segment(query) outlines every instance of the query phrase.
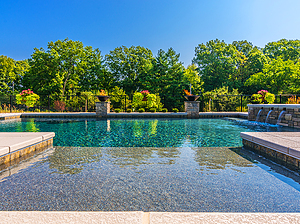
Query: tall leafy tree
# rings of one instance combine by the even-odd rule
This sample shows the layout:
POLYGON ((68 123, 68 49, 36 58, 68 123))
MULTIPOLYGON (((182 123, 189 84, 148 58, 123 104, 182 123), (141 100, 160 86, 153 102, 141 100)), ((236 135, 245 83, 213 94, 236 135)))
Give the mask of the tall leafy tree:
POLYGON ((202 90, 203 82, 200 77, 197 70, 197 66, 194 64, 192 64, 187 67, 184 72, 184 77, 188 84, 189 83, 190 83, 192 91, 192 93, 196 95, 200 93, 202 90))
POLYGON ((198 71, 201 77, 204 82, 204 91, 210 91, 217 88, 224 86, 228 86, 229 82, 230 75, 235 72, 236 68, 237 54, 236 56, 237 51, 235 47, 231 44, 227 44, 223 41, 217 39, 209 41, 205 44, 199 44, 195 49, 195 56, 192 61, 198 66, 198 71))
POLYGON ((46 95, 55 95, 63 97, 67 94, 93 90, 98 88, 99 81, 107 74, 98 48, 94 50, 88 46, 84 47, 81 41, 64 40, 59 40, 55 42, 49 42, 46 51, 42 48, 39 49, 35 48, 32 56, 29 60, 30 69, 24 78, 24 85, 29 87, 39 94, 46 95))
POLYGON ((135 91, 139 89, 141 83, 140 78, 143 74, 148 74, 152 67, 152 63, 153 57, 151 50, 140 46, 132 46, 129 48, 124 46, 116 48, 107 55, 106 56, 106 62, 108 66, 110 72, 114 78, 121 88, 123 88, 126 93, 132 95, 135 91))
POLYGON ((293 40, 281 39, 281 40, 274 42, 267 43, 263 50, 264 54, 272 59, 276 59, 280 57, 281 59, 285 61, 287 60, 291 60, 296 62, 300 57, 300 40, 293 40))
POLYGON ((24 61, 16 61, 13 59, 3 55, 1 55, 0 58, 0 94, 13 94, 15 89, 16 90, 20 90, 21 86, 21 81, 24 74, 28 69, 28 64, 26 60, 24 61))
POLYGON ((153 60, 152 64, 153 66, 151 70, 149 75, 144 75, 142 81, 142 88, 150 90, 150 92, 154 93, 158 93, 163 97, 163 101, 166 107, 171 110, 173 104, 173 107, 179 107, 182 103, 179 96, 183 94, 183 89, 188 88, 189 84, 187 80, 184 75, 185 70, 183 64, 179 60, 180 54, 175 53, 174 49, 170 48, 166 53, 163 49, 159 50, 157 56, 153 60))
POLYGON ((257 85, 261 86, 266 89, 275 94, 288 93, 300 93, 300 63, 295 63, 291 60, 284 61, 283 59, 279 58, 277 60, 273 60, 269 63, 265 65, 262 72, 257 73, 253 75, 247 80, 246 85, 253 85, 251 86, 257 85))

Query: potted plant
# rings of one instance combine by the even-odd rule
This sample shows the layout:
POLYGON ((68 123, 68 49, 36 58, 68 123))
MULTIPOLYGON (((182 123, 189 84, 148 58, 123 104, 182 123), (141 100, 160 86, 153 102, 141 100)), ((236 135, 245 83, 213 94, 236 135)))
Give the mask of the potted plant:
POLYGON ((104 102, 108 100, 110 96, 107 95, 105 91, 106 90, 101 89, 101 91, 100 91, 98 96, 97 94, 97 98, 102 102, 104 102))
POLYGON ((186 95, 185 98, 189 101, 195 101, 201 96, 193 95, 189 92, 190 91, 183 89, 185 90, 183 90, 186 95))

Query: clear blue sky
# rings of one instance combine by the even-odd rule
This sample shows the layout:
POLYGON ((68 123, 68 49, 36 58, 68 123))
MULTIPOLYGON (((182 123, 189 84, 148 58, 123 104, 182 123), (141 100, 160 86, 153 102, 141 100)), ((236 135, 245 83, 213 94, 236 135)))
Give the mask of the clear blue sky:
POLYGON ((260 47, 264 47, 266 43, 284 38, 289 39, 300 39, 300 0, 294 0, 12 0, 0 0, 0 55, 5 55, 17 60, 30 58, 34 48, 46 47, 48 42, 67 38, 82 41, 84 45, 88 45, 101 50, 103 56, 115 48, 123 45, 129 47, 133 45, 147 47, 156 55, 159 49, 166 50, 171 47, 181 55, 180 60, 184 63, 185 67, 190 64, 194 54, 194 50, 197 45, 217 38, 229 43, 235 40, 247 40, 260 47))

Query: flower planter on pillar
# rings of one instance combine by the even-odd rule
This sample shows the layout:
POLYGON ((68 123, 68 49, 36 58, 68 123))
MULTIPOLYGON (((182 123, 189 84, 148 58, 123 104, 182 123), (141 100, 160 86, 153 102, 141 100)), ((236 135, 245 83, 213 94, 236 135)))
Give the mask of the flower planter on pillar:
POLYGON ((96 115, 102 117, 106 117, 109 112, 110 114, 110 102, 106 102, 102 101, 104 102, 96 102, 96 115))
POLYGON ((198 101, 185 101, 185 112, 187 112, 187 118, 199 118, 199 106, 200 102, 198 101))

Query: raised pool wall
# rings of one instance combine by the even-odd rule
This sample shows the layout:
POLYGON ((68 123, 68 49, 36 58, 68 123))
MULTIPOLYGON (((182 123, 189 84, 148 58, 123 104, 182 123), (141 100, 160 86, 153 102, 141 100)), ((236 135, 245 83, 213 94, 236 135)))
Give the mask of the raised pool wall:
POLYGON ((269 114, 268 118, 267 123, 273 124, 277 124, 280 115, 282 111, 286 111, 285 112, 281 118, 280 122, 278 124, 284 126, 292 127, 296 128, 300 128, 300 104, 248 104, 248 120, 251 121, 256 121, 259 111, 262 110, 259 116, 257 121, 260 122, 265 122, 268 114, 269 114))

